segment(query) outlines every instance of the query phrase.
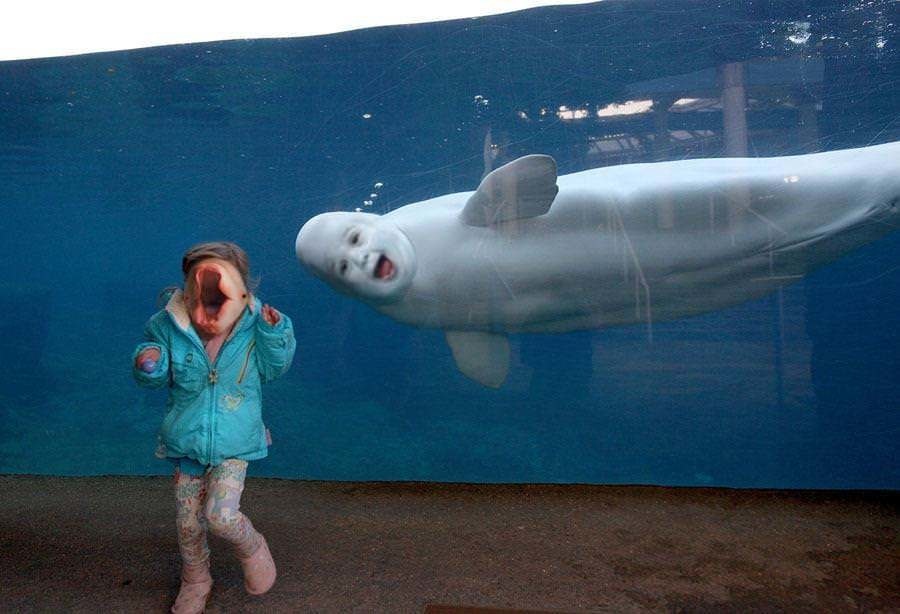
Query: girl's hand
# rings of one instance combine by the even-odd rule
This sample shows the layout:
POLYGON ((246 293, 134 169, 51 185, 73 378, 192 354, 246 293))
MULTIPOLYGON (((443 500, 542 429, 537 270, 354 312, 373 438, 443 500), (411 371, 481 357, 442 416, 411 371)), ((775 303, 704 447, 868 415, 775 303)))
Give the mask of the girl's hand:
POLYGON ((160 359, 161 353, 159 349, 150 347, 144 350, 135 358, 135 366, 139 369, 145 372, 150 373, 154 371, 156 366, 160 359))
POLYGON ((269 324, 273 326, 277 324, 280 321, 281 317, 280 313, 278 311, 267 304, 264 304, 262 308, 262 316, 265 321, 269 324))

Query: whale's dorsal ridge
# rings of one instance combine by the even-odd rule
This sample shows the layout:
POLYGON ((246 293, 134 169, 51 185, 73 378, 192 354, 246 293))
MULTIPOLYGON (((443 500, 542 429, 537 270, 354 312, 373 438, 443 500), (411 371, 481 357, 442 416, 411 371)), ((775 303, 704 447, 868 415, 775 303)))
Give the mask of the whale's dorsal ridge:
POLYGON ((471 226, 489 226, 502 222, 539 216, 548 212, 558 192, 556 162, 551 156, 536 154, 519 158, 489 173, 481 182, 477 190, 468 200, 460 215, 461 222, 471 226))

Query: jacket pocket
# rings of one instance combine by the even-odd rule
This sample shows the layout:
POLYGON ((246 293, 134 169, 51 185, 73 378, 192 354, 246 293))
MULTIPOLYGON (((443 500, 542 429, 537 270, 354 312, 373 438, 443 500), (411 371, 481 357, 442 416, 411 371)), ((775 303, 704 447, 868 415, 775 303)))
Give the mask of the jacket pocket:
POLYGON ((173 387, 182 389, 186 391, 193 392, 201 390, 207 382, 207 373, 203 364, 193 352, 189 352, 182 356, 174 357, 171 359, 172 381, 173 387))
POLYGON ((217 417, 217 454, 226 457, 239 457, 257 453, 266 448, 264 429, 259 410, 251 404, 247 404, 241 411, 222 413, 217 417))
POLYGON ((250 363, 252 352, 256 344, 256 340, 252 340, 249 344, 244 357, 239 373, 236 384, 242 384, 246 376, 250 363))

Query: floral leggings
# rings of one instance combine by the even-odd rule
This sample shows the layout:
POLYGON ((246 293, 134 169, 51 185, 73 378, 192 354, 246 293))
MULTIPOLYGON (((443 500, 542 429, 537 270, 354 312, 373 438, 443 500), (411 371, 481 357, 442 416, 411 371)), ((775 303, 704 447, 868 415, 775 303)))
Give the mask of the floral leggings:
POLYGON ((175 469, 176 523, 178 530, 179 547, 184 564, 193 566, 205 563, 210 556, 206 537, 207 530, 231 543, 239 558, 248 558, 261 543, 261 536, 253 527, 249 519, 239 511, 240 499, 243 490, 248 462, 230 458, 221 464, 213 467, 201 476, 193 476, 175 469))

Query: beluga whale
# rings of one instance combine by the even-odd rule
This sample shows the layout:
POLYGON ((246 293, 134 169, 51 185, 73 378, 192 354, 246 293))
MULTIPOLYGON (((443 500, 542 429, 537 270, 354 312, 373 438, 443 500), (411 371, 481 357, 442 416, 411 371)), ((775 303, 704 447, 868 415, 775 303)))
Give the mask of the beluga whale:
POLYGON ((412 326, 442 328, 460 372, 488 387, 500 387, 508 375, 510 352, 507 334, 552 333, 669 320, 716 310, 765 296, 813 270, 900 227, 900 141, 861 148, 803 155, 765 158, 715 158, 609 166, 558 176, 554 158, 538 154, 521 157, 487 174, 474 192, 453 193, 403 206, 383 215, 361 212, 326 212, 308 219, 296 236, 295 253, 305 267, 339 292, 361 300, 383 314, 412 326))

